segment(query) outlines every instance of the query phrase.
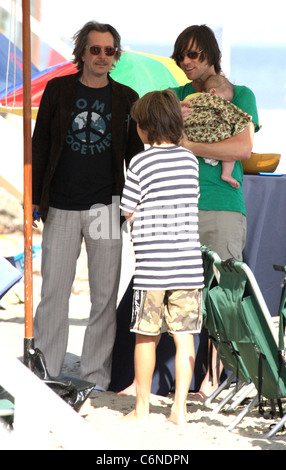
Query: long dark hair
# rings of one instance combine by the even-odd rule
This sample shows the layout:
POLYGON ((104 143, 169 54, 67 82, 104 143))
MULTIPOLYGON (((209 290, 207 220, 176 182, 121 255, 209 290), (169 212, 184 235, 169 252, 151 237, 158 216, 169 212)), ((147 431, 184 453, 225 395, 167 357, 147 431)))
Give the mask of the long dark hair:
POLYGON ((74 42, 75 46, 73 52, 74 58, 72 62, 76 65, 78 70, 81 71, 83 70, 83 64, 82 57, 87 46, 88 36, 91 31, 96 31, 101 33, 110 32, 114 39, 114 47, 118 49, 115 54, 115 61, 117 62, 120 58, 122 50, 121 49, 121 38, 119 34, 114 27, 108 24, 103 24, 93 21, 92 21, 85 24, 73 37, 74 42))
POLYGON ((174 46, 174 50, 171 57, 175 60, 177 65, 180 67, 180 63, 179 58, 182 54, 186 52, 188 48, 191 40, 191 47, 195 44, 198 49, 203 51, 200 55, 199 59, 202 63, 206 59, 209 65, 214 67, 216 74, 221 74, 221 53, 215 36, 212 30, 208 26, 204 25, 194 25, 185 29, 178 37, 176 41, 174 46))

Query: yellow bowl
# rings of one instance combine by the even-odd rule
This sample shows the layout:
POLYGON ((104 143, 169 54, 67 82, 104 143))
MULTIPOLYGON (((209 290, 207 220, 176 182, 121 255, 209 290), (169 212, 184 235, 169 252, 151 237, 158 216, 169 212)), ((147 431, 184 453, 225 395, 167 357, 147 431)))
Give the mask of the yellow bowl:
POLYGON ((257 174, 260 172, 267 172, 271 173, 275 171, 280 161, 281 154, 271 153, 252 153, 250 158, 246 160, 241 161, 243 168, 245 174, 257 174))

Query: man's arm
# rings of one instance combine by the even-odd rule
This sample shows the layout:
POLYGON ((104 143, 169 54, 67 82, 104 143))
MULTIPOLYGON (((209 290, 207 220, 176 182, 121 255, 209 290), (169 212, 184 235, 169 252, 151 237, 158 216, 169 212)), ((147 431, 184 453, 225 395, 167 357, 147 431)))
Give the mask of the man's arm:
POLYGON ((254 135, 254 124, 252 122, 245 130, 238 134, 220 142, 210 143, 202 143, 189 141, 185 135, 182 141, 181 145, 190 150, 197 156, 207 158, 211 158, 222 161, 244 160, 250 158, 253 145, 254 135))
POLYGON ((47 85, 44 91, 41 101, 32 138, 32 180, 33 200, 33 204, 39 205, 40 203, 44 177, 47 167, 51 143, 50 140, 51 126, 51 122, 50 118, 51 114, 50 109, 50 103, 48 89, 49 91, 49 86, 47 85))

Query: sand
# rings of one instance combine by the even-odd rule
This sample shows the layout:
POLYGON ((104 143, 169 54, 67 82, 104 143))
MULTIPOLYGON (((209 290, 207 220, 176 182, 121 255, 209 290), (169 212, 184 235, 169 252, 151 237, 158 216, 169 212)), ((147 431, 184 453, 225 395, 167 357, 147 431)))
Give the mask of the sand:
MULTIPOLYGON (((132 450, 145 451, 163 451, 165 455, 174 451, 181 451, 188 455, 188 451, 195 450, 286 450, 286 433, 280 433, 268 440, 264 437, 268 431, 270 424, 278 421, 264 419, 259 413, 257 408, 250 412, 231 433, 226 429, 242 408, 238 408, 229 413, 223 412, 212 414, 213 409, 217 406, 217 400, 206 408, 202 402, 192 400, 189 394, 187 423, 179 426, 166 422, 166 418, 169 414, 173 398, 172 393, 166 397, 151 395, 150 419, 147 423, 138 425, 125 422, 121 419, 135 407, 135 395, 121 396, 111 392, 93 392, 80 411, 80 415, 109 442, 109 448, 127 452, 132 450)), ((89 310, 89 291, 87 281, 86 259, 84 246, 79 260, 77 272, 70 303, 70 332, 68 348, 63 374, 78 377, 82 342, 89 310)), ((1 300, 0 321, 0 340, 18 359, 23 356, 24 319, 23 284, 20 283, 1 300)), ((10 256, 23 251, 23 236, 21 232, 7 226, 7 220, 4 221, 0 238, 1 255, 10 256)), ((41 277, 40 272, 40 254, 34 260, 33 274, 34 284, 34 310, 40 298, 41 277)), ((51 449, 63 449, 62 443, 51 439, 51 449)), ((33 244, 38 245, 41 241, 41 231, 34 233, 33 244)))

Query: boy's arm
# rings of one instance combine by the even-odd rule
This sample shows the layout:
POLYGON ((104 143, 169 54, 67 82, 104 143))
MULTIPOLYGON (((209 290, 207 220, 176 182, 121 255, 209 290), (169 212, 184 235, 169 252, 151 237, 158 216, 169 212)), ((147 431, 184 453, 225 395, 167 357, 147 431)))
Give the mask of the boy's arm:
POLYGON ((130 229, 130 233, 134 232, 133 231, 133 226, 135 214, 135 209, 134 212, 130 213, 131 212, 124 212, 124 215, 127 221, 128 223, 129 221, 130 229))
POLYGON ((131 213, 129 212, 124 212, 124 215, 127 221, 128 220, 131 224, 134 220, 135 211, 131 213))

